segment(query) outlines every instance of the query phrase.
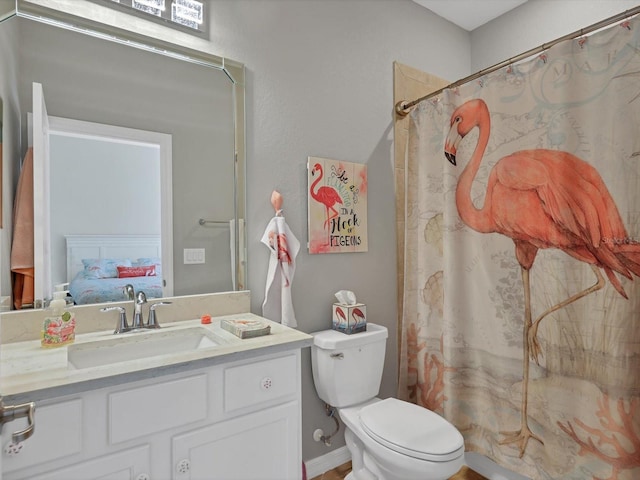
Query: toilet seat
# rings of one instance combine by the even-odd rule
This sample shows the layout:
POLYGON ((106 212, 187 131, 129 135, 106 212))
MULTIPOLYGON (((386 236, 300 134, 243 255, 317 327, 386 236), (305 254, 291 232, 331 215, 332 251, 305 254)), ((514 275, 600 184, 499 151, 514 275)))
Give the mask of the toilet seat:
POLYGON ((461 456, 464 451, 464 441, 462 436, 456 428, 438 414, 422 407, 393 398, 389 398, 363 407, 359 415, 362 428, 372 439, 388 448, 400 453, 411 457, 434 462, 445 462, 453 460, 461 456))

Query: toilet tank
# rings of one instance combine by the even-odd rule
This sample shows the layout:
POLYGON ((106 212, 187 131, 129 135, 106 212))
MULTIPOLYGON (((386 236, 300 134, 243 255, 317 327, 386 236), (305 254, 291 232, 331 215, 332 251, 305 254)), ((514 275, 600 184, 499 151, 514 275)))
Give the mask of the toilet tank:
POLYGON ((313 333, 314 341, 311 349, 313 378, 318 396, 329 405, 336 407, 345 407, 361 403, 373 398, 378 394, 383 370, 386 345, 388 334, 386 327, 368 323, 367 331, 349 335, 333 330, 326 330, 313 333))

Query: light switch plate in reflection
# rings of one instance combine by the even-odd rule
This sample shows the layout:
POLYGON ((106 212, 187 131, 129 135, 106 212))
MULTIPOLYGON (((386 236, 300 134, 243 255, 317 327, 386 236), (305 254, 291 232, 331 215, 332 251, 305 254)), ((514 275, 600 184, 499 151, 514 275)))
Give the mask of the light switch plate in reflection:
POLYGON ((186 248, 183 250, 184 258, 184 264, 205 264, 205 248, 186 248))

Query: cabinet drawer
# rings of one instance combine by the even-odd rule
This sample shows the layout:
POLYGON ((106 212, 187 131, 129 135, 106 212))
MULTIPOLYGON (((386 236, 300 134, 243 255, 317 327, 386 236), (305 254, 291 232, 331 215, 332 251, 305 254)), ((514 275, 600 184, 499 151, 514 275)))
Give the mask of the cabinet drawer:
POLYGON ((231 367, 224 369, 224 412, 230 412, 247 407, 262 404, 283 397, 296 394, 298 385, 298 357, 294 354, 285 356, 231 367))
POLYGON ((109 423, 110 443, 112 444, 162 431, 174 427, 205 419, 207 415, 207 374, 201 374, 186 378, 164 382, 109 394, 109 423))
MULTIPOLYGON (((35 419, 35 429, 33 435, 23 443, 22 448, 19 453, 14 456, 9 456, 4 452, 2 462, 3 472, 11 472, 22 468, 36 465, 54 460, 80 452, 82 448, 82 399, 76 399, 40 407, 36 404, 35 419), (65 441, 60 441, 61 437, 65 441)), ((4 425, 3 437, 10 439, 10 433, 24 428, 28 425, 26 419, 19 419, 4 425)))

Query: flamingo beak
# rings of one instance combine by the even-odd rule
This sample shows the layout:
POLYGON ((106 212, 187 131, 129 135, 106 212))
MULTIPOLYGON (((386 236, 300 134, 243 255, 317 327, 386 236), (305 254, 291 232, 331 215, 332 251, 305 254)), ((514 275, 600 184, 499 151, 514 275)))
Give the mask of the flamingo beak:
POLYGON ((445 156, 450 163, 455 166, 456 166, 456 161, 455 154, 453 153, 451 153, 445 150, 445 156))
POLYGON ((445 156, 452 165, 456 166, 456 154, 458 146, 463 137, 458 133, 457 127, 457 123, 454 123, 451 128, 449 132, 445 141, 445 146, 444 148, 445 156))

